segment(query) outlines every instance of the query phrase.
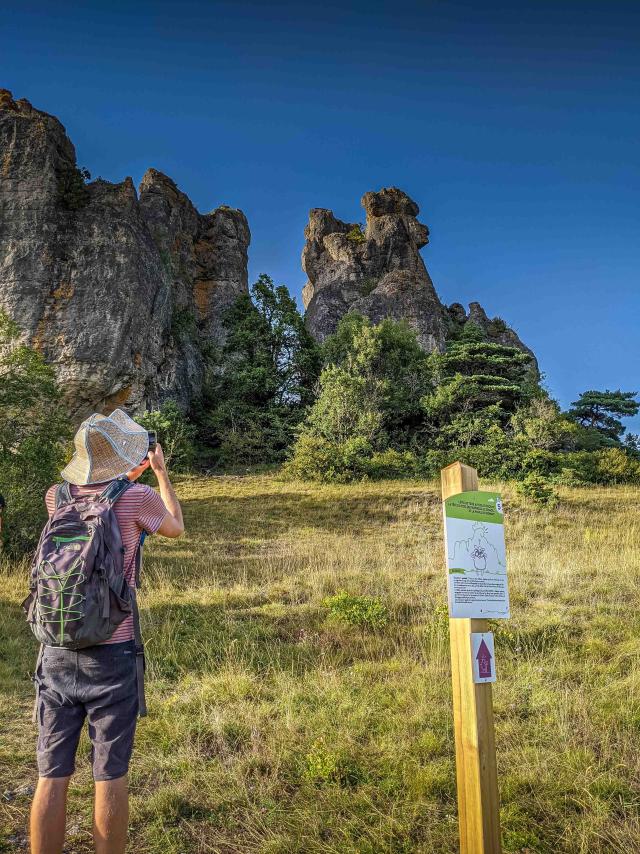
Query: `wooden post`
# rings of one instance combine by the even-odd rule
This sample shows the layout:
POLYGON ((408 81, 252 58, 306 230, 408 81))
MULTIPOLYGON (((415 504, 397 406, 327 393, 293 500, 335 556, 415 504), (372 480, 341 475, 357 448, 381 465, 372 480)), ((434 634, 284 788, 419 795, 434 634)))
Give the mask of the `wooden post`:
MULTIPOLYGON (((502 854, 499 815, 499 803, 491 683, 474 684, 471 648, 471 633, 489 631, 487 619, 449 619, 451 653, 456 766, 460 840, 460 854, 502 854)), ((443 501, 453 495, 478 489, 477 470, 456 461, 441 471, 443 501)))

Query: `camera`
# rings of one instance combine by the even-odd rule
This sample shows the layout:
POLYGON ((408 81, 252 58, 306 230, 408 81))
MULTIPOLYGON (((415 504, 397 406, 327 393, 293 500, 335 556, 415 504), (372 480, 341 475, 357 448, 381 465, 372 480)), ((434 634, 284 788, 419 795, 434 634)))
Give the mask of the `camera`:
POLYGON ((147 431, 148 435, 149 451, 154 451, 156 447, 157 441, 157 435, 155 431, 147 431))

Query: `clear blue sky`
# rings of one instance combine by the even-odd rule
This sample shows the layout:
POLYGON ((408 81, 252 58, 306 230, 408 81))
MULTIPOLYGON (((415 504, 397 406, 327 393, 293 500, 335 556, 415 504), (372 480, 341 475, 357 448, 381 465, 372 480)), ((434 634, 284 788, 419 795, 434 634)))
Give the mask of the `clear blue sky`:
POLYGON ((310 207, 330 207, 340 219, 363 220, 359 199, 365 191, 395 184, 414 197, 432 234, 423 256, 444 302, 480 300, 490 315, 500 314, 536 352, 552 393, 566 405, 586 388, 640 389, 639 201, 640 197, 640 5, 629 0, 506 2, 295 2, 123 2, 51 3, 9 0, 3 9, 0 36, 0 84, 61 119, 76 146, 80 165, 113 182, 131 174, 136 184, 150 165, 170 175, 203 212, 223 203, 244 209, 251 226, 250 276, 266 272, 298 296, 305 279, 299 262, 310 207))

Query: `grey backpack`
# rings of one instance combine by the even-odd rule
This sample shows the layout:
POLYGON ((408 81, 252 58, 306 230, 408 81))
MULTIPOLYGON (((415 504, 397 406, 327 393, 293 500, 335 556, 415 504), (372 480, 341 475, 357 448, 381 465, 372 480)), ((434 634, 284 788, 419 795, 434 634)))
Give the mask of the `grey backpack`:
MULTIPOLYGON (((101 494, 72 497, 68 482, 57 488, 55 511, 43 529, 31 568, 30 593, 22 604, 32 631, 42 645, 79 649, 97 644, 108 639, 127 616, 133 614, 137 655, 140 714, 145 714, 142 680, 144 661, 135 591, 127 582, 124 572, 124 549, 114 506, 121 495, 133 484, 125 476, 110 482, 101 494)), ((139 580, 140 545, 136 557, 136 586, 139 580)))
POLYGON ((77 649, 93 645, 108 639, 123 620, 132 613, 130 590, 124 575, 124 550, 117 520, 113 508, 117 500, 132 483, 125 478, 112 481, 99 496, 72 497, 67 482, 57 488, 55 511, 43 530, 31 569, 30 593, 24 605, 31 628, 37 639, 45 645, 77 649))

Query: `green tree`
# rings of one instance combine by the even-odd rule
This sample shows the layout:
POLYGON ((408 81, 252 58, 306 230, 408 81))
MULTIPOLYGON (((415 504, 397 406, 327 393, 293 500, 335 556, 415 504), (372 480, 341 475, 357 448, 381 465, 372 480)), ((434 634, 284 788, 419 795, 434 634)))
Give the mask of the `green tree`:
POLYGON ((579 427, 565 415, 561 413, 560 408, 556 402, 546 397, 535 397, 528 405, 521 407, 516 411, 511 419, 510 426, 516 438, 521 438, 532 450, 553 451, 571 450, 576 446, 579 427))
POLYGON ((589 390, 582 393, 577 401, 573 402, 567 416, 589 431, 595 431, 598 435, 602 444, 619 444, 625 428, 620 419, 626 417, 634 417, 640 409, 640 402, 636 398, 637 392, 624 392, 619 389, 615 391, 607 390, 603 391, 589 390))
MULTIPOLYGON (((389 444, 398 447, 408 447, 418 442, 424 420, 421 399, 433 389, 428 356, 421 347, 414 332, 406 323, 387 319, 376 325, 356 313, 348 313, 341 320, 335 333, 323 343, 324 364, 338 366, 345 372, 344 385, 346 393, 349 381, 346 376, 357 377, 365 386, 362 391, 369 407, 379 412, 380 428, 389 444)), ((355 408, 361 408, 360 399, 353 398, 355 408)), ((327 392, 330 398, 334 392, 327 392)))
POLYGON ((356 314, 348 314, 341 321, 335 334, 326 341, 323 350, 327 363, 320 377, 318 397, 308 414, 297 440, 288 470, 296 476, 323 480, 348 480, 363 476, 382 477, 392 473, 396 475, 412 470, 414 461, 409 449, 419 434, 423 419, 420 401, 430 386, 427 356, 418 344, 415 334, 406 324, 388 320, 376 325, 356 314))
POLYGON ((6 499, 5 546, 10 553, 18 555, 34 547, 46 517, 44 494, 47 488, 59 478, 59 472, 64 463, 67 442, 70 436, 70 425, 53 370, 34 349, 19 343, 19 327, 0 311, 0 491, 6 499))
POLYGON ((544 395, 536 381, 532 381, 532 365, 530 356, 519 349, 483 340, 484 332, 473 323, 466 323, 459 339, 450 342, 445 353, 433 353, 430 357, 430 365, 435 384, 434 390, 423 398, 422 405, 436 443, 441 447, 461 446, 466 447, 481 443, 490 425, 505 427, 517 408, 525 404, 535 395, 544 395))
POLYGON ((225 314, 226 341, 223 347, 211 355, 199 417, 201 441, 213 451, 213 461, 224 464, 235 464, 272 462, 280 460, 293 439, 293 431, 313 398, 315 385, 320 369, 320 356, 316 345, 307 330, 294 302, 285 286, 275 286, 271 278, 263 273, 253 285, 250 294, 240 296, 225 314))

